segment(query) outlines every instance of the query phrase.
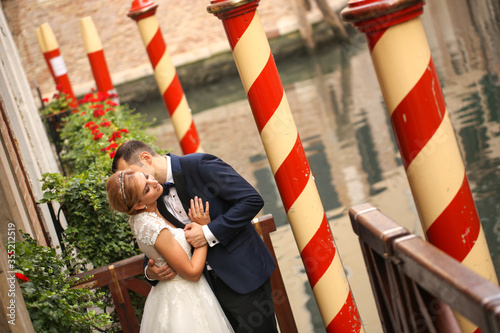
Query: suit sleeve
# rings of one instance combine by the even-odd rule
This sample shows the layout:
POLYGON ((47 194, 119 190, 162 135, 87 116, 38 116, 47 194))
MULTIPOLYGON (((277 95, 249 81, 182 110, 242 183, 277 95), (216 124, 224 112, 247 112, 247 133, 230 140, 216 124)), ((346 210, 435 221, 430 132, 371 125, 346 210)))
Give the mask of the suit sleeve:
POLYGON ((247 228, 250 222, 259 212, 263 208, 264 202, 261 196, 254 187, 250 184, 229 165, 224 162, 219 158, 206 153, 200 162, 198 171, 202 181, 205 185, 204 192, 210 194, 206 197, 209 201, 216 200, 218 204, 224 207, 221 214, 216 216, 212 216, 212 220, 208 226, 210 230, 223 246, 226 246, 233 237, 246 228, 247 228))
MULTIPOLYGON (((143 268, 143 272, 145 272, 146 267, 148 263, 149 259, 147 256, 144 256, 143 268)), ((147 282, 153 286, 157 286, 155 285, 159 282, 155 280, 154 281, 150 280, 147 278, 146 277, 146 282, 147 282)))

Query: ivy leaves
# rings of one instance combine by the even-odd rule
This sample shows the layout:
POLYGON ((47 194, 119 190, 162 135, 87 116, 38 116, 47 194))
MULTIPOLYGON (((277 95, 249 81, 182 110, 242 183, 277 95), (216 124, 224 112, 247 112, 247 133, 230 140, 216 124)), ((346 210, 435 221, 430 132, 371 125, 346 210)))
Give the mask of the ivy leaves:
POLYGON ((38 246, 29 234, 23 234, 24 241, 15 243, 16 253, 16 270, 28 278, 28 282, 22 282, 20 286, 35 332, 91 332, 95 329, 111 325, 111 317, 106 313, 94 311, 105 306, 102 301, 103 293, 98 293, 94 291, 85 289, 71 289, 78 280, 70 279, 66 264, 69 259, 57 254, 55 250, 48 247, 38 246), (86 309, 94 309, 89 311, 86 309))

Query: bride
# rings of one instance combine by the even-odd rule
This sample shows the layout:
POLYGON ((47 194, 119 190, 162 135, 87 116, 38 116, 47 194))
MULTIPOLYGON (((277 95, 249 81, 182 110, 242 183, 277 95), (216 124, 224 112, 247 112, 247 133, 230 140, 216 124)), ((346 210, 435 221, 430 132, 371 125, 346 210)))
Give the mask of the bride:
MULTIPOLYGON (((127 213, 130 217, 129 222, 140 249, 147 257, 154 259, 157 266, 162 266, 168 263, 178 273, 174 279, 167 281, 160 281, 150 292, 147 298, 143 315, 140 332, 150 333, 155 332, 211 332, 216 333, 233 331, 208 283, 202 273, 206 263, 207 245, 191 250, 191 245, 187 242, 183 229, 175 227, 162 217, 157 208, 156 200, 163 192, 163 187, 152 176, 129 169, 125 171, 119 171, 112 175, 106 183, 106 188, 110 205, 115 211, 127 213)), ((211 221, 208 212, 208 202, 204 213, 202 199, 195 198, 191 203, 189 215, 192 221, 201 224, 207 224, 211 221)))

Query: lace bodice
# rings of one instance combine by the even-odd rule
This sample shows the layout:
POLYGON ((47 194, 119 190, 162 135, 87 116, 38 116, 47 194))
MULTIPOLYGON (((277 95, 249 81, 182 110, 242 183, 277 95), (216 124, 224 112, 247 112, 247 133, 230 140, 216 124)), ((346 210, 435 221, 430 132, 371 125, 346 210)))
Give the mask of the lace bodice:
POLYGON ((160 267, 165 265, 167 263, 154 247, 154 245, 158 236, 163 229, 168 229, 179 243, 191 260, 191 246, 187 241, 183 230, 179 228, 175 228, 167 224, 163 218, 152 212, 146 212, 131 216, 130 222, 134 236, 136 239, 140 249, 147 257, 155 260, 155 264, 160 267))
MULTIPOLYGON (((204 276, 201 276, 197 282, 187 280, 178 275, 174 279, 166 281, 159 281, 148 295, 141 323, 141 333, 199 332, 210 333, 234 333, 217 300, 204 276)), ((166 262, 154 247, 157 237, 163 229, 168 229, 184 250, 191 260, 191 245, 187 242, 183 229, 171 227, 161 216, 154 213, 141 213, 131 217, 130 222, 133 233, 142 252, 148 257, 155 260, 156 266, 164 266, 166 262)))

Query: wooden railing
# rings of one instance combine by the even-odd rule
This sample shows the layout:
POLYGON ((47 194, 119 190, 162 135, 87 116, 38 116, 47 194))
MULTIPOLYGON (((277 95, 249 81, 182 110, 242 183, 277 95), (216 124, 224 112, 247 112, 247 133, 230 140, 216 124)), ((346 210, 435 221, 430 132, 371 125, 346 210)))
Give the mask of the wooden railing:
POLYGON ((259 218, 252 220, 254 226, 263 239, 268 249, 271 253, 276 263, 276 268, 271 277, 271 284, 273 292, 273 301, 279 326, 282 333, 294 333, 298 332, 286 290, 284 284, 272 242, 269 234, 274 231, 276 231, 276 226, 273 218, 270 213, 259 218))
MULTIPOLYGON (((143 276, 143 269, 144 255, 142 254, 121 261, 73 276, 76 278, 83 278, 89 276, 94 277, 74 286, 78 288, 87 288, 91 289, 108 286, 113 299, 115 310, 119 318, 123 333, 134 333, 139 332, 139 324, 131 303, 129 292, 130 290, 146 297, 151 289, 151 285, 136 276, 143 276)), ((273 299, 280 331, 284 333, 296 333, 297 330, 289 301, 275 254, 271 239, 269 233, 276 230, 275 223, 271 213, 262 217, 254 219, 252 223, 263 239, 266 245, 273 256, 277 266, 271 277, 271 282, 273 293, 273 299)))
POLYGON ((75 287, 92 289, 100 287, 109 287, 113 299, 114 307, 119 319, 123 333, 134 333, 139 332, 139 324, 130 300, 129 289, 146 297, 152 287, 150 284, 136 277, 143 275, 143 269, 144 255, 142 254, 116 262, 110 265, 101 267, 96 269, 75 275, 74 278, 83 278, 89 276, 93 276, 92 278, 80 284, 76 284, 75 287))
POLYGON ((418 236, 413 234, 384 215, 374 207, 368 204, 363 204, 350 209, 349 213, 353 228, 359 239, 383 329, 386 333, 401 332, 461 332, 451 309, 455 311, 479 327, 482 332, 500 332, 500 288, 477 274, 418 236))

